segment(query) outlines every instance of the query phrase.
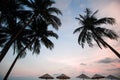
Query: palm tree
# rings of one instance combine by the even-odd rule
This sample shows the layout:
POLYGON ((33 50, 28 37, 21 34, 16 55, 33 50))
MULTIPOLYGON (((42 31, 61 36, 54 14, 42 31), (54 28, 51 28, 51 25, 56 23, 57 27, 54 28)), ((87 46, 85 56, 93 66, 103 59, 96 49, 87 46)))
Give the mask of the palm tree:
POLYGON ((26 48, 30 48, 31 51, 32 49, 34 54, 35 53, 39 54, 40 53, 41 43, 43 43, 47 48, 52 49, 54 47, 54 43, 53 45, 52 41, 51 41, 47 38, 51 36, 52 37, 58 38, 58 35, 52 31, 48 30, 48 26, 50 25, 45 22, 41 20, 39 21, 38 19, 38 22, 34 21, 32 23, 30 27, 31 29, 31 31, 28 31, 32 34, 30 36, 30 34, 26 37, 29 39, 31 39, 29 43, 27 43, 27 45, 19 51, 19 52, 12 64, 4 78, 4 80, 7 80, 8 77, 13 68, 19 57, 24 55, 23 51, 24 53, 26 49, 26 48))
POLYGON ((4 57, 9 49, 13 42, 11 42, 15 35, 16 35, 15 31, 17 31, 20 29, 16 30, 16 29, 18 26, 18 25, 23 23, 27 18, 30 14, 30 11, 25 10, 21 10, 22 8, 20 4, 19 0, 10 0, 4 1, 6 0, 1 0, 0 5, 0 30, 1 30, 0 34, 3 35, 5 35, 0 37, 1 42, 0 45, 4 44, 2 51, 0 53, 0 63, 4 57), (24 16, 21 16, 22 15, 24 16))
MULTIPOLYGON (((28 37, 32 32, 32 31, 28 29, 24 29, 21 33, 13 43, 13 45, 12 43, 13 47, 14 53, 13 51, 14 55, 16 51, 18 53, 21 51, 22 51, 21 54, 18 54, 19 55, 18 58, 20 58, 25 57, 26 53, 26 50, 25 52, 26 49, 27 48, 27 49, 32 50, 28 47, 27 47, 26 46, 30 43, 30 39, 28 37), (24 48, 25 46, 26 48, 25 49, 24 48), (23 52, 23 48, 24 50, 24 51, 23 52)), ((0 41, 4 40, 6 41, 2 41, 5 43, 2 43, 2 45, 6 43, 4 42, 7 42, 7 39, 9 41, 15 34, 16 36, 17 31, 18 32, 22 25, 20 23, 15 26, 8 26, 10 25, 6 26, 4 26, 2 27, 1 25, 0 32, 1 30, 0 34, 4 35, 0 38, 0 41)))
POLYGON ((15 59, 10 67, 3 80, 7 80, 9 76, 9 75, 13 68, 18 59, 18 58, 25 57, 26 53, 26 51, 25 50, 29 47, 32 42, 28 42, 30 43, 28 44, 20 50, 18 51, 20 51, 17 55, 15 59))
POLYGON ((25 5, 30 8, 30 9, 32 13, 30 17, 28 18, 26 22, 24 22, 24 24, 18 32, 12 39, 8 41, 4 47, 1 52, 0 59, 0 61, 3 59, 10 47, 17 37, 18 36, 19 36, 23 29, 29 25, 30 25, 32 21, 39 19, 41 19, 41 18, 45 21, 50 24, 56 29, 58 29, 58 28, 61 24, 60 19, 56 16, 52 13, 54 13, 59 14, 57 15, 62 14, 59 9, 56 8, 51 6, 51 5, 55 3, 54 1, 50 0, 33 0, 35 1, 31 0, 20 0, 20 3, 25 6, 25 5))
POLYGON ((17 36, 11 39, 13 41, 9 42, 11 43, 11 42, 16 44, 16 39, 22 36, 22 34, 21 34, 24 29, 31 29, 32 32, 27 36, 27 39, 29 39, 29 43, 27 43, 27 45, 23 47, 18 51, 18 55, 17 56, 13 62, 13 63, 7 73, 4 79, 5 80, 7 79, 10 73, 16 62, 20 56, 20 55, 24 55, 23 52, 24 51, 25 53, 26 48, 31 49, 29 50, 33 50, 33 53, 37 53, 37 55, 40 51, 41 43, 43 43, 47 48, 51 49, 55 46, 54 45, 47 37, 52 36, 52 37, 56 37, 56 38, 58 37, 57 34, 52 31, 49 31, 48 29, 48 25, 52 25, 54 29, 55 28, 57 30, 61 24, 61 22, 59 18, 52 13, 62 14, 61 13, 57 8, 51 7, 50 6, 55 2, 53 2, 50 0, 40 0, 38 1, 43 1, 38 3, 40 4, 38 4, 37 0, 34 0, 37 2, 34 2, 35 3, 35 4, 33 4, 33 2, 34 1, 30 0, 32 1, 27 0, 29 1, 25 0, 27 1, 22 0, 24 1, 21 3, 26 4, 28 3, 26 2, 30 2, 32 6, 31 11, 32 9, 31 13, 32 11, 32 15, 29 20, 28 19, 26 24, 23 20, 22 26, 24 23, 24 25, 20 30, 20 31, 18 31, 17 35, 14 36, 17 36), (43 12, 43 10, 40 11, 41 8, 39 9, 37 8, 41 7, 43 8, 41 9, 45 8, 43 12), (46 11, 45 13, 45 10, 48 10, 48 12, 46 11), (37 6, 35 6, 35 5, 36 4, 37 6), (27 25, 27 28, 26 27, 27 25))
POLYGON ((101 48, 102 48, 101 45, 105 47, 106 48, 108 47, 109 48, 113 51, 118 58, 120 58, 120 54, 107 43, 104 41, 103 37, 107 37, 114 40, 114 39, 117 40, 118 36, 115 32, 109 29, 103 28, 99 26, 103 24, 108 24, 113 25, 115 23, 115 19, 110 17, 106 17, 98 19, 98 17, 97 19, 95 15, 98 11, 98 10, 93 13, 92 12, 91 10, 87 8, 85 12, 86 13, 83 17, 83 15, 79 15, 79 18, 75 18, 80 21, 79 22, 81 25, 82 26, 74 30, 74 33, 79 32, 78 42, 82 47, 83 48, 84 48, 84 44, 87 43, 88 43, 88 44, 91 48, 93 45, 92 40, 96 41, 97 45, 101 48))

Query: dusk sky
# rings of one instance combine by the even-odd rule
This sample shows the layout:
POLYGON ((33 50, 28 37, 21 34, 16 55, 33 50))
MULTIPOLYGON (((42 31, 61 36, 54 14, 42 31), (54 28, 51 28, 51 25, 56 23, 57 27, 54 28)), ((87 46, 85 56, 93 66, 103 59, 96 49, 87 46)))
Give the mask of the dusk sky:
MULTIPOLYGON (((60 30, 56 31, 59 36, 59 38, 57 40, 53 38, 51 38, 55 46, 54 47, 52 50, 50 50, 44 47, 44 45, 42 45, 40 55, 34 55, 30 52, 28 51, 26 57, 18 60, 10 75, 11 76, 29 76, 38 77, 43 74, 48 73, 52 75, 55 75, 63 73, 67 74, 67 75, 75 77, 82 73, 84 73, 90 76, 91 76, 97 73, 99 74, 106 75, 112 74, 118 76, 120 76, 120 59, 108 48, 105 49, 104 47, 101 49, 99 48, 95 42, 93 42, 94 44, 93 48, 89 47, 86 43, 85 48, 81 48, 77 41, 78 37, 78 34, 73 34, 73 32, 76 28, 80 26, 78 23, 78 20, 75 19, 75 17, 79 17, 79 14, 84 14, 85 8, 90 8, 93 12, 97 10, 99 10, 98 14, 96 15, 98 18, 105 17, 112 17, 116 19, 116 24, 112 26, 110 25, 104 25, 101 27, 106 27, 106 28, 114 30, 119 36, 120 34, 120 0, 55 0, 56 4, 52 6, 54 6, 58 8, 62 11, 63 15, 58 17, 61 19, 62 25, 59 29, 60 30)), ((13 53, 12 48, 11 48, 8 53, 4 59, 0 64, 0 76, 5 76, 5 75, 11 64, 16 56, 15 54, 13 57, 13 53)), ((119 37, 117 41, 108 39, 109 38, 105 38, 103 39, 107 42, 115 49, 120 53, 120 39, 119 37)))

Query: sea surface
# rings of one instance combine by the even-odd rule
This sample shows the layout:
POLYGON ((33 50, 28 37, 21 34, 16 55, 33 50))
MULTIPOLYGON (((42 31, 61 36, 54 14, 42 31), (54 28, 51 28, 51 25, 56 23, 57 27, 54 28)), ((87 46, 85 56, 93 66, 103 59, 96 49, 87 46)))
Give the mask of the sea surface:
MULTIPOLYGON (((46 79, 41 79, 34 77, 11 77, 7 80, 44 80, 46 79)), ((66 80, 83 80, 83 79, 73 78, 69 79, 66 80)), ((86 80, 98 80, 96 79, 85 79, 86 80)), ((112 80, 110 79, 98 79, 101 80, 112 80)), ((47 79, 50 80, 60 80, 58 79, 47 79)), ((1 77, 0 80, 3 80, 1 77)), ((111 79, 114 80, 116 79, 111 79)))

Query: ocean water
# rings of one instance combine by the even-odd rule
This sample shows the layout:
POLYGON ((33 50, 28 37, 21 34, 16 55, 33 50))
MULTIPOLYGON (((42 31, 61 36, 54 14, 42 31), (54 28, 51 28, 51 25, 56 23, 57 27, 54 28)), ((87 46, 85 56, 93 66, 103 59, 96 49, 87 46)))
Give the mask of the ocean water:
MULTIPOLYGON (((44 79, 40 79, 36 77, 9 77, 8 80, 46 80, 44 79)), ((66 80, 84 80, 82 79, 76 78, 73 78, 69 79, 66 80)), ((103 78, 105 79, 98 79, 101 80, 110 80, 112 79, 107 79, 103 78)), ((3 80, 3 78, 4 77, 0 76, 0 80, 3 80)), ((98 80, 96 79, 84 79, 87 80, 98 80)), ((50 80, 60 80, 58 79, 47 79, 50 80)), ((111 80, 115 80, 117 79, 113 79, 111 80)), ((120 80, 119 78, 118 80, 120 80)))
MULTIPOLYGON (((33 77, 13 77, 15 78, 10 78, 7 80, 44 80, 46 79, 41 79, 33 77)), ((82 79, 76 78, 73 78, 69 79, 66 80, 84 80, 82 79)), ((99 80, 97 79, 84 79, 87 80, 99 80)), ((101 80, 111 80, 111 79, 98 79, 101 80)), ((47 79, 50 80, 60 80, 58 79, 47 79)), ((116 80, 117 79, 113 79, 112 80, 116 80)), ((1 80, 2 80, 2 79, 1 78, 1 80)))

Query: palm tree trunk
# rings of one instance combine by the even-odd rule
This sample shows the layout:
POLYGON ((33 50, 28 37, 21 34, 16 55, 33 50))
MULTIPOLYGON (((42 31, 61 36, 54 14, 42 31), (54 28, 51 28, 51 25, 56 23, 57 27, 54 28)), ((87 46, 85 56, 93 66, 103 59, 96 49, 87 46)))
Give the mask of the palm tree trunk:
POLYGON ((119 53, 107 43, 101 38, 94 33, 94 32, 93 30, 94 35, 99 39, 100 39, 100 41, 104 43, 106 45, 108 45, 106 46, 110 48, 108 49, 111 49, 119 59, 120 57, 120 53, 119 53))
POLYGON ((102 41, 113 51, 118 58, 120 58, 120 54, 113 48, 107 43, 103 40, 102 41))
POLYGON ((18 53, 18 54, 10 67, 3 80, 7 80, 13 68, 19 57, 22 53, 24 50, 25 52, 25 49, 33 43, 35 38, 27 45, 26 46, 26 47, 18 53))
POLYGON ((13 68, 20 55, 20 52, 16 57, 8 71, 3 80, 7 80, 9 75, 13 68))
POLYGON ((20 34, 24 28, 30 24, 33 20, 35 16, 34 14, 31 19, 22 27, 21 28, 15 36, 7 43, 0 53, 1 53, 0 58, 0 62, 1 62, 7 53, 12 44, 15 40, 20 34))

